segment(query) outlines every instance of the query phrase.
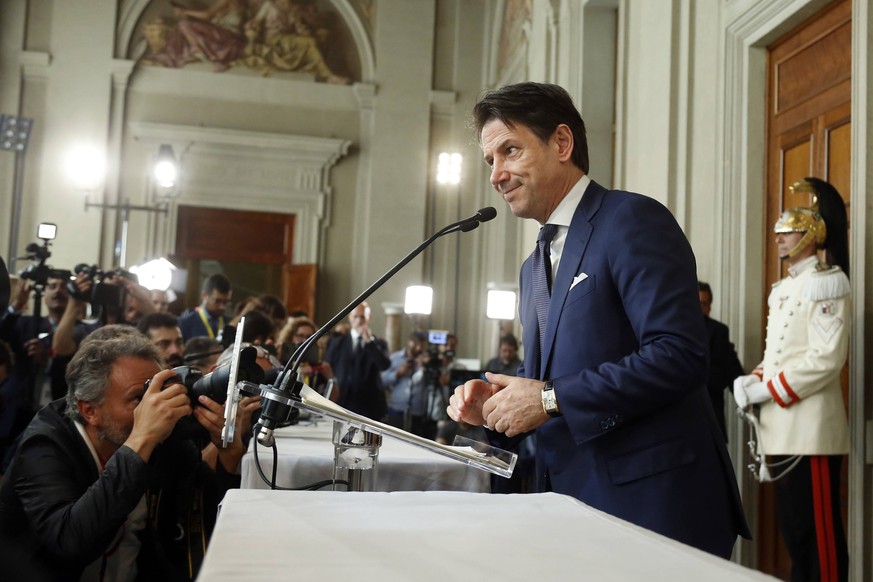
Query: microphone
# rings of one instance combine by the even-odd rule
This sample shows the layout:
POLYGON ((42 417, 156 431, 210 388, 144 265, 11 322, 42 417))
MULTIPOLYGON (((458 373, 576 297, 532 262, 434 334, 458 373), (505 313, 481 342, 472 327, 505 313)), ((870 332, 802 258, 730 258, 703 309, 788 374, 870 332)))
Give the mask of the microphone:
POLYGON ((497 214, 496 208, 492 207, 486 207, 479 210, 472 218, 478 220, 478 222, 486 222, 491 220, 495 218, 497 214))
POLYGON ((476 212, 473 216, 448 225, 436 232, 409 253, 306 340, 298 346, 272 385, 261 385, 262 409, 258 425, 256 426, 258 443, 270 447, 274 442, 273 432, 278 425, 284 422, 289 415, 294 401, 300 402, 299 395, 303 385, 297 378, 297 372, 303 356, 311 346, 362 302, 383 285, 401 269, 437 239, 447 234, 458 232, 467 232, 478 227, 480 223, 492 220, 498 212, 492 207, 485 207, 476 212))

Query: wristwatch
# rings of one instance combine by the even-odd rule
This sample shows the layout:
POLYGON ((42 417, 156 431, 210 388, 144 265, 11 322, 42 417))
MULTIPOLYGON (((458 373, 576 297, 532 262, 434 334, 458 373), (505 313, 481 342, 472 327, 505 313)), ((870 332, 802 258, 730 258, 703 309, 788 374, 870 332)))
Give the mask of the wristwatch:
POLYGON ((556 417, 561 416, 560 410, 558 404, 554 390, 553 380, 549 380, 545 382, 541 395, 543 411, 552 417, 556 417))

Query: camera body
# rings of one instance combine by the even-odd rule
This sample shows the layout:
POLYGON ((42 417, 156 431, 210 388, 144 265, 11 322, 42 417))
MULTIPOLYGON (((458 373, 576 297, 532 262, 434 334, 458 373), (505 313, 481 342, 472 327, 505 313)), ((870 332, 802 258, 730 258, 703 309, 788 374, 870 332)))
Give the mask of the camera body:
POLYGON ((35 243, 30 243, 26 246, 27 258, 34 262, 18 273, 21 278, 32 281, 36 285, 42 287, 46 287, 48 279, 58 279, 69 280, 71 273, 67 270, 55 269, 45 264, 51 253, 48 247, 48 240, 42 245, 35 243))
POLYGON ((87 275, 93 282, 90 294, 81 293, 74 281, 68 282, 67 289, 71 296, 83 301, 96 305, 121 308, 124 304, 124 287, 117 284, 104 282, 106 278, 123 277, 137 283, 138 279, 136 275, 121 268, 105 271, 96 265, 89 265, 85 263, 80 263, 73 268, 76 275, 83 274, 87 275))
POLYGON ((424 352, 428 355, 424 365, 425 382, 436 383, 444 365, 445 347, 447 343, 448 331, 442 330, 428 330, 427 345, 424 352))

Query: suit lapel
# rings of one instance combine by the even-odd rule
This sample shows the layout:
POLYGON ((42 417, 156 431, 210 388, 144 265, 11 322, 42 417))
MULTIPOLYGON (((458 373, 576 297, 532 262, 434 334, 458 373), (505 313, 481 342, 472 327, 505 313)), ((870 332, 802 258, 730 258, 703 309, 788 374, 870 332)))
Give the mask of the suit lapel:
POLYGON ((593 232, 593 227, 590 222, 600 207, 607 191, 593 180, 586 190, 574 214, 561 257, 557 274, 553 283, 549 311, 548 323, 544 338, 543 351, 540 362, 540 377, 544 379, 548 378, 551 356, 559 321, 573 278, 579 273, 583 257, 593 232))

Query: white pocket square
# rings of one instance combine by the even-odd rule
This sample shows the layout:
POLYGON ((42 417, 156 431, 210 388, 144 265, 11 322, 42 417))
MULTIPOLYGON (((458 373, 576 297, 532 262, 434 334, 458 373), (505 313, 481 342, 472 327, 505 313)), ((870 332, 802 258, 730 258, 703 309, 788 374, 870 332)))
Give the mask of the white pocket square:
POLYGON ((583 272, 573 278, 570 288, 571 289, 581 282, 588 278, 587 274, 583 272))

